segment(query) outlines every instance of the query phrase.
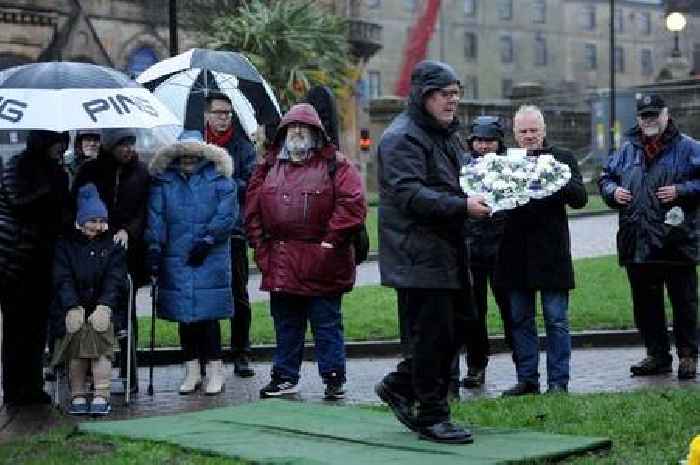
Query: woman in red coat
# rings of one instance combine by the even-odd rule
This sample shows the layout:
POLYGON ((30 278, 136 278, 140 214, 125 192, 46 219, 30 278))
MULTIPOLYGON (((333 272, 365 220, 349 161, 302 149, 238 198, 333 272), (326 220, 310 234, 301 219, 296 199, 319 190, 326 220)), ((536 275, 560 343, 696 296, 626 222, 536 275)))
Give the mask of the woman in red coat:
POLYGON ((245 218, 248 238, 255 251, 255 260, 262 274, 261 289, 271 293, 270 305, 276 333, 276 343, 271 382, 260 391, 261 398, 297 393, 307 321, 311 323, 320 375, 326 385, 325 396, 328 400, 344 397, 345 356, 341 307, 342 294, 352 289, 355 277, 354 251, 351 245, 351 236, 359 230, 365 219, 366 207, 361 178, 354 166, 330 143, 317 113, 310 104, 297 104, 282 119, 273 144, 252 175, 247 192, 245 218))

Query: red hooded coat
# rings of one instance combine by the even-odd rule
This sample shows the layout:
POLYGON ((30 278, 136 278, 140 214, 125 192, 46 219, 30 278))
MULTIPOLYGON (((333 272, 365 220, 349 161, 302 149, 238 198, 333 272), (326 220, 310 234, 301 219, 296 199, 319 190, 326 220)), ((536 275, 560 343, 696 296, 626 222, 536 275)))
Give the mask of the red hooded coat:
POLYGON ((246 198, 245 221, 248 238, 255 251, 255 260, 262 273, 261 290, 309 296, 335 295, 352 290, 355 277, 354 252, 350 243, 350 235, 359 229, 366 217, 366 205, 361 178, 356 168, 327 141, 320 118, 310 104, 297 104, 282 119, 274 143, 261 164, 257 166, 250 180, 246 198), (289 124, 303 123, 319 129, 324 135, 324 147, 315 151, 301 164, 277 159, 289 124), (329 163, 336 163, 335 175, 329 174, 329 163), (320 247, 321 241, 333 244, 333 248, 320 247))

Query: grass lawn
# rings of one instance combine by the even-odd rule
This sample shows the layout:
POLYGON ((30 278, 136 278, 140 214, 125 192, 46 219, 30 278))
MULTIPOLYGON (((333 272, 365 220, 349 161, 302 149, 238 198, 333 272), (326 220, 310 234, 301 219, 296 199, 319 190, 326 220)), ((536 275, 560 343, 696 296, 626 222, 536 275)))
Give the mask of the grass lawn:
MULTIPOLYGON (((616 256, 575 260, 576 281, 578 286, 571 294, 570 303, 570 319, 571 329, 575 331, 591 329, 628 329, 634 327, 631 308, 631 302, 627 280, 623 270, 617 265, 616 256)), ((395 291, 379 286, 367 286, 357 288, 345 296, 343 302, 343 310, 346 340, 377 340, 398 339, 395 291)), ((267 301, 253 304, 253 317, 251 335, 253 344, 274 343, 274 336, 272 322, 267 301)), ((176 324, 157 320, 157 346, 179 346, 176 324)), ((502 334, 502 325, 494 300, 489 296, 488 328, 491 334, 502 334)), ((150 318, 140 318, 139 333, 140 346, 146 347, 149 342, 150 318)), ((222 333, 224 345, 228 344, 230 333, 227 323, 222 323, 222 333)), ((538 324, 543 328, 542 313, 538 311, 538 324)))
MULTIPOLYGON (((673 464, 686 456, 690 439, 700 432, 697 420, 700 415, 700 392, 696 389, 669 389, 665 390, 646 390, 628 393, 542 396, 530 396, 506 399, 482 399, 454 404, 452 408, 453 417, 456 422, 472 425, 513 428, 523 428, 554 433, 609 437, 614 443, 609 453, 576 457, 559 463, 570 465, 673 464)), ((196 465, 241 465, 247 463, 240 460, 196 453, 175 447, 146 441, 137 441, 83 434, 71 434, 71 429, 64 427, 49 433, 0 446, 0 463, 31 465, 73 465, 77 463, 89 465, 191 464, 196 465)))

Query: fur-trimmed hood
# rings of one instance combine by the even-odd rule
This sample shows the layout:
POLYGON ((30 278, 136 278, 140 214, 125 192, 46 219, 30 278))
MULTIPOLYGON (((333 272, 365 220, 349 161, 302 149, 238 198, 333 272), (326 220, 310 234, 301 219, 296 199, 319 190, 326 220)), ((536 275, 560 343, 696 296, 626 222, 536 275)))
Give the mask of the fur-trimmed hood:
POLYGON ((231 158, 226 150, 213 144, 209 144, 193 141, 187 141, 185 142, 178 142, 164 147, 158 150, 149 164, 149 173, 153 176, 161 175, 180 157, 187 154, 197 154, 197 152, 205 159, 212 162, 215 166, 217 172, 227 177, 233 176, 233 164, 231 158))

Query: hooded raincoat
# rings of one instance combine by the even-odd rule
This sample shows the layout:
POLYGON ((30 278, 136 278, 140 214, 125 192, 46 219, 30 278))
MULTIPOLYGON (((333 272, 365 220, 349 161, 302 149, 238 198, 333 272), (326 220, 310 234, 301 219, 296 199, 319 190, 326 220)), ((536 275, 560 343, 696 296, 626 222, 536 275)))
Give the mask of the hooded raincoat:
POLYGON ((149 250, 160 256, 158 303, 158 317, 183 323, 230 318, 233 314, 233 302, 231 286, 230 235, 239 212, 236 194, 236 184, 231 180, 232 170, 232 160, 224 149, 208 144, 186 142, 171 145, 158 151, 151 162, 149 169, 153 179, 148 205, 148 219, 145 236, 149 250), (214 242, 202 265, 194 267, 187 264, 189 253, 198 238, 214 242), (190 176, 183 175, 179 168, 179 157, 187 153, 200 154, 202 160, 190 176))
POLYGON ((465 284, 464 221, 467 217, 467 198, 459 184, 459 176, 464 148, 457 134, 460 122, 456 119, 446 128, 440 126, 424 109, 423 98, 429 91, 441 88, 458 81, 452 70, 436 62, 425 61, 415 69, 407 110, 400 114, 384 132, 378 150, 379 208, 379 260, 382 285, 398 288, 462 289, 465 284))
POLYGON ((351 234, 360 228, 366 216, 366 206, 361 178, 357 170, 327 140, 317 113, 310 104, 298 104, 281 121, 275 143, 265 157, 265 161, 256 168, 249 184, 246 202, 246 229, 250 243, 255 249, 255 259, 262 273, 261 290, 307 296, 331 296, 352 290, 355 278, 355 262, 350 240, 351 234), (277 156, 284 141, 287 126, 293 123, 303 123, 318 129, 323 134, 324 146, 316 150, 302 163, 279 160, 277 156), (330 174, 329 163, 336 163, 335 174, 330 174), (333 248, 322 248, 321 241, 333 244, 333 248))

